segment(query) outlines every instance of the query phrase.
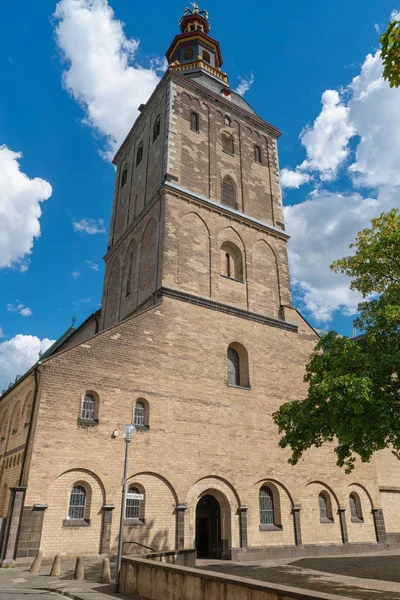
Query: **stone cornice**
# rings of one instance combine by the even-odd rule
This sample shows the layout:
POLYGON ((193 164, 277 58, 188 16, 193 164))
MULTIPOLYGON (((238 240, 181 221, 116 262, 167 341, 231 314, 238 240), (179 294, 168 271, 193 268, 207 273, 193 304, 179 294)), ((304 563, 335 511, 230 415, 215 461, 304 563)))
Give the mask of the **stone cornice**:
POLYGON ((197 296, 184 292, 164 287, 162 287, 153 294, 156 300, 166 297, 192 304, 234 316, 242 318, 295 333, 298 333, 298 326, 294 323, 283 321, 283 320, 251 312, 240 308, 225 304, 203 297, 197 296))
POLYGON ((163 185, 168 190, 173 190, 176 194, 183 195, 190 201, 196 201, 197 203, 231 218, 231 219, 262 231, 281 239, 288 241, 291 237, 282 230, 241 212, 182 187, 170 181, 166 181, 163 185))

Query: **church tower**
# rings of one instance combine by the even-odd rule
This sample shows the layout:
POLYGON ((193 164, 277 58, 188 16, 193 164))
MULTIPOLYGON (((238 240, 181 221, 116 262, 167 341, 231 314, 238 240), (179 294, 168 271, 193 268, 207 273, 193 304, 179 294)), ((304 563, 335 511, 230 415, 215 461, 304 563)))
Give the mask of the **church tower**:
POLYGON ((245 100, 231 89, 227 75, 222 69, 223 61, 219 42, 210 36, 208 13, 192 3, 193 9, 187 9, 179 22, 181 32, 174 39, 166 54, 169 68, 146 104, 140 106, 140 115, 115 157, 117 173, 103 296, 102 329, 112 326, 164 296, 173 294, 192 302, 196 298, 206 306, 224 305, 274 321, 278 327, 288 321, 291 304, 286 246, 288 238, 284 228, 276 141, 280 134, 278 130, 260 118, 245 100))

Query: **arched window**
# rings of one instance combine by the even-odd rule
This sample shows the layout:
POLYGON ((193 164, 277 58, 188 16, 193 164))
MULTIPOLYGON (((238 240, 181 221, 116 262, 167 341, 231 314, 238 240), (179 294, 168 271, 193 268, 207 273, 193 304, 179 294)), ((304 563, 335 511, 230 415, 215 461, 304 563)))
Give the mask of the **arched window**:
POLYGON ((94 422, 94 424, 98 422, 99 402, 97 397, 93 393, 89 392, 85 394, 82 404, 80 419, 87 422, 94 422))
POLYGON ((225 115, 224 120, 225 125, 231 126, 232 121, 231 118, 227 115, 225 115))
POLYGON ((236 186, 232 178, 228 176, 223 178, 222 187, 222 203, 233 208, 236 208, 236 186))
POLYGON ((142 141, 139 146, 137 151, 136 160, 136 166, 138 166, 141 162, 143 158, 143 141, 142 141))
MULTIPOLYGON (((126 501, 125 518, 128 519, 140 519, 140 500, 127 497, 126 501)), ((130 494, 140 494, 140 490, 134 486, 130 486, 128 492, 130 494)))
POLYGON ((222 135, 222 143, 223 151, 232 155, 234 154, 234 140, 232 135, 226 132, 225 131, 222 135))
POLYGON ((126 296, 130 295, 131 290, 132 274, 133 264, 134 254, 132 251, 129 255, 128 262, 127 270, 126 291, 126 296))
POLYGON ((191 130, 195 132, 199 132, 199 114, 193 111, 191 113, 191 117, 190 126, 191 130))
POLYGON ((189 61, 192 60, 194 56, 194 52, 193 48, 187 48, 184 53, 184 59, 185 61, 189 61))
POLYGON ((259 491, 260 525, 275 525, 274 504, 273 493, 271 489, 267 486, 263 486, 259 491))
POLYGON ((134 425, 138 427, 141 427, 145 426, 145 403, 140 400, 136 402, 134 412, 134 425))
POLYGON ((202 53, 202 57, 205 62, 209 64, 211 63, 211 57, 209 52, 205 50, 203 50, 202 53))
POLYGON ((358 495, 354 493, 350 494, 349 498, 351 517, 352 522, 359 522, 363 520, 362 510, 361 505, 360 499, 358 495))
POLYGON ((240 281, 243 281, 243 265, 242 254, 239 248, 234 244, 230 242, 224 242, 221 247, 221 275, 240 281))
POLYGON ((125 165, 123 169, 123 170, 121 178, 121 186, 119 187, 123 188, 125 185, 127 181, 128 175, 128 165, 125 165))
POLYGON ((319 502, 320 522, 329 522, 333 521, 332 508, 330 498, 327 492, 321 492, 319 495, 319 502))
POLYGON ((157 139, 160 133, 161 120, 160 115, 158 115, 154 123, 153 130, 153 142, 157 139))
POLYGON ((249 368, 248 354, 246 348, 241 344, 237 342, 232 342, 227 349, 227 384, 230 386, 237 386, 250 389, 249 368))
POLYGON ((236 350, 232 348, 228 348, 227 358, 228 364, 228 385, 240 386, 240 361, 239 356, 236 350))
POLYGON ((69 506, 68 515, 68 519, 78 520, 82 520, 85 518, 86 498, 86 489, 82 486, 78 485, 73 487, 71 491, 69 506))
POLYGON ((257 145, 255 145, 254 148, 254 158, 255 162, 261 164, 262 162, 262 156, 261 147, 257 145))
POLYGON ((11 435, 15 435, 17 432, 19 428, 19 424, 21 415, 20 416, 21 408, 19 402, 15 407, 13 412, 11 426, 11 435))

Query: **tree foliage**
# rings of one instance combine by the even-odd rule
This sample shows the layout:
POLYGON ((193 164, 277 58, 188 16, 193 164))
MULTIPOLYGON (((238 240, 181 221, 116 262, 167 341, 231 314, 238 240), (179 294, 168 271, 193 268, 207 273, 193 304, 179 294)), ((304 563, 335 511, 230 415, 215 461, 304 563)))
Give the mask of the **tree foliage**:
POLYGON ((400 21, 391 21, 385 33, 380 38, 382 62, 383 62, 384 70, 383 75, 385 80, 389 80, 390 87, 400 87, 400 21))
POLYGON ((346 466, 346 473, 354 469, 355 455, 360 455, 362 462, 368 462, 376 451, 389 447, 400 460, 400 211, 395 209, 372 220, 371 228, 361 231, 351 248, 355 248, 354 255, 339 260, 331 266, 332 271, 345 273, 351 277, 351 289, 360 291, 365 299, 358 307, 359 315, 354 324, 364 333, 355 339, 350 339, 331 332, 320 340, 306 369, 305 382, 310 385, 306 399, 285 403, 273 416, 282 436, 280 447, 291 447, 292 453, 289 463, 296 464, 306 449, 314 446, 319 447, 325 442, 339 441, 335 449, 338 466, 346 466))

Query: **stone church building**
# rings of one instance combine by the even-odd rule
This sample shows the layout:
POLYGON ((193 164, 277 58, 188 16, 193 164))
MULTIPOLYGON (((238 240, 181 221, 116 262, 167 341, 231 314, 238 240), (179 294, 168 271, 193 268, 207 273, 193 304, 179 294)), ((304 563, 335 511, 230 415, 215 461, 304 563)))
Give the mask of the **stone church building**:
POLYGON ((280 131, 262 119, 229 85, 219 44, 209 33, 208 15, 195 5, 180 19, 180 30, 167 52, 169 67, 114 158, 117 170, 101 309, 78 328, 72 327, 0 399, 0 510, 2 559, 34 556, 40 547, 45 556, 113 554, 117 548, 125 444, 115 431, 121 424, 133 421, 138 429, 129 450, 129 489, 144 499, 127 499, 124 518, 124 553, 135 554, 147 547, 156 550, 197 547, 199 557, 236 558, 299 551, 308 546, 333 546, 338 550, 377 547, 400 532, 400 463, 388 452, 380 452, 370 464, 359 464, 350 476, 336 466, 333 443, 308 452, 297 466, 288 465, 289 451, 281 449, 272 414, 282 403, 306 396, 302 375, 319 336, 292 305, 287 254, 288 234, 285 229, 280 188, 277 143, 280 131))

